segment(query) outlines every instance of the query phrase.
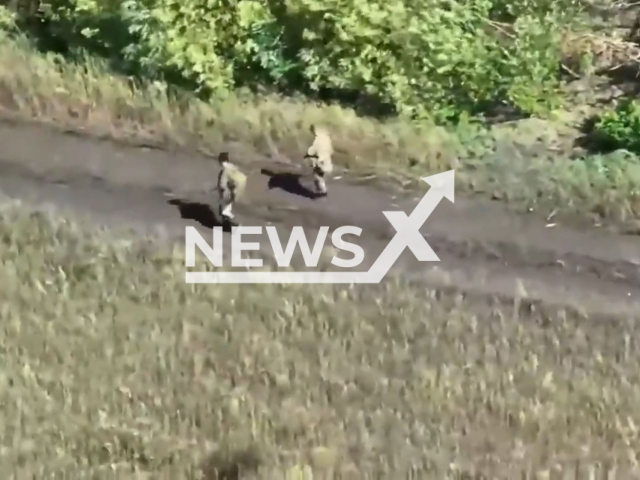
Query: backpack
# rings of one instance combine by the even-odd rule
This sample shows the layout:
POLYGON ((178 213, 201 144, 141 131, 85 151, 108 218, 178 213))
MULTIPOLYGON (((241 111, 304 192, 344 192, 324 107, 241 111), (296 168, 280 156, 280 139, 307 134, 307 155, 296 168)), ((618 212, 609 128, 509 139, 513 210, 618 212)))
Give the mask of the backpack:
POLYGON ((245 174, 240 171, 237 167, 233 165, 228 165, 228 176, 230 187, 234 192, 237 198, 243 195, 246 186, 247 178, 245 174))

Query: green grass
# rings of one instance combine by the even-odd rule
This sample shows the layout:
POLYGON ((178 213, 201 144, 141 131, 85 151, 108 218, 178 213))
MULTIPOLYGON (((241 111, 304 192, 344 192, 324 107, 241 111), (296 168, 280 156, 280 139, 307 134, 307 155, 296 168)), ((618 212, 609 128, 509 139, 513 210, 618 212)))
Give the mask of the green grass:
POLYGON ((0 213, 0 347, 2 366, 0 370, 0 463, 5 478, 213 478, 213 468, 229 472, 226 478, 301 479, 305 468, 311 469, 315 478, 406 478, 411 468, 416 478, 520 478, 523 471, 542 478, 551 471, 586 479, 589 467, 601 475, 616 468, 619 475, 636 466, 640 442, 640 382, 639 327, 636 321, 597 322, 564 312, 535 312, 522 319, 520 310, 504 305, 491 315, 474 316, 465 301, 390 280, 376 287, 185 285, 184 262, 180 246, 174 252, 142 242, 116 242, 111 236, 61 218, 7 205, 0 213), (233 469, 243 467, 258 469, 234 476, 233 469))
POLYGON ((187 94, 176 97, 159 84, 145 84, 111 74, 101 61, 89 58, 82 64, 70 63, 59 57, 37 53, 24 38, 16 40, 3 37, 0 47, 0 107, 22 116, 48 121, 74 128, 119 137, 135 137, 167 144, 178 144, 214 154, 231 143, 238 144, 251 155, 272 155, 297 163, 311 140, 308 126, 318 121, 331 127, 337 152, 336 163, 356 174, 395 179, 408 188, 419 183, 419 177, 456 167, 459 194, 481 193, 501 199, 517 208, 597 217, 605 221, 625 222, 640 217, 640 175, 637 157, 627 160, 612 160, 604 155, 572 160, 574 130, 563 120, 530 120, 488 128, 475 123, 466 123, 450 128, 401 120, 376 120, 357 116, 353 110, 344 107, 312 104, 307 101, 273 96, 258 96, 239 93, 228 98, 205 102, 187 94))

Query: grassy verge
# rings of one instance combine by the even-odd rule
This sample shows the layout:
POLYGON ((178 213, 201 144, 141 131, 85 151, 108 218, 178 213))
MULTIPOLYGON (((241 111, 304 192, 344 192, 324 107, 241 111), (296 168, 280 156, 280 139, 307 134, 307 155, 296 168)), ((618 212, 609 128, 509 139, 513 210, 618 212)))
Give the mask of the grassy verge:
POLYGON ((546 477, 557 472, 587 478, 588 468, 622 474, 635 467, 640 446, 640 378, 636 321, 597 323, 567 314, 534 314, 524 322, 510 309, 477 319, 464 303, 390 281, 380 286, 347 289, 318 286, 186 285, 183 281, 184 264, 180 254, 167 254, 140 244, 123 245, 63 219, 6 207, 0 214, 0 348, 2 352, 0 458, 6 478, 79 478, 214 478, 213 469, 226 471, 228 478, 297 479, 324 478, 405 478, 411 470, 416 478, 522 478, 523 470, 546 477))
POLYGON ((151 138, 157 141, 198 147, 203 151, 216 152, 225 144, 240 143, 249 151, 297 161, 310 140, 309 125, 314 122, 326 123, 332 130, 337 151, 336 163, 356 173, 397 179, 409 187, 426 174, 456 168, 459 193, 481 193, 501 199, 519 208, 595 216, 605 220, 624 221, 640 217, 640 168, 636 157, 621 159, 609 156, 591 156, 572 160, 571 137, 576 133, 560 120, 531 120, 489 128, 470 123, 451 128, 444 128, 425 123, 411 123, 400 119, 381 121, 359 117, 351 109, 311 104, 302 100, 238 94, 229 98, 206 103, 186 94, 179 97, 169 94, 163 85, 134 83, 131 79, 114 76, 99 61, 89 58, 82 64, 71 64, 58 57, 36 53, 25 40, 11 40, 5 37, 0 47, 0 106, 18 114, 112 135, 151 138))
POLYGON ((455 145, 445 130, 431 125, 411 124, 399 121, 383 123, 358 117, 352 110, 313 104, 299 100, 273 96, 259 97, 242 93, 215 102, 205 103, 187 94, 180 96, 168 93, 163 84, 140 84, 130 79, 111 74, 101 61, 89 57, 82 65, 67 63, 60 57, 40 54, 32 50, 26 39, 16 41, 5 40, 0 51, 0 64, 6 66, 0 74, 1 105, 10 110, 23 113, 29 117, 48 119, 114 133, 148 137, 164 142, 198 147, 215 153, 227 142, 241 142, 260 153, 290 156, 297 161, 312 139, 309 127, 314 121, 323 123, 331 127, 338 151, 337 162, 348 168, 366 172, 389 170, 389 174, 400 173, 412 160, 420 165, 415 171, 446 169, 453 158, 455 145))

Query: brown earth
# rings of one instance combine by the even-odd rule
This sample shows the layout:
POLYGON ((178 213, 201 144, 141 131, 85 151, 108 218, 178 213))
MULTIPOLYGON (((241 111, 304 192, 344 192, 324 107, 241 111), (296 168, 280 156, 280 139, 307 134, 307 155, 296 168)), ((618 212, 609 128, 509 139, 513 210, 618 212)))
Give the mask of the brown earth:
MULTIPOLYGON (((448 288, 484 302, 496 298, 510 300, 525 297, 527 305, 544 305, 579 308, 591 316, 635 316, 640 314, 640 237, 621 234, 572 222, 555 224, 534 214, 518 216, 500 203, 457 197, 454 204, 443 200, 421 230, 442 261, 435 263, 420 263, 407 248, 389 275, 424 283, 425 287, 448 288)), ((7 121, 0 124, 0 190, 5 195, 33 205, 52 207, 107 225, 125 227, 179 241, 183 238, 185 225, 195 225, 205 234, 214 221, 206 204, 215 198, 211 190, 215 184, 218 162, 201 154, 173 152, 115 143, 81 135, 64 133, 48 126, 7 121)), ((307 237, 314 243, 313 231, 322 226, 357 225, 364 230, 357 243, 366 250, 365 267, 375 260, 395 231, 381 212, 401 209, 408 214, 429 187, 425 184, 424 192, 401 192, 364 183, 337 172, 329 182, 330 196, 320 199, 307 198, 304 186, 311 187, 311 179, 305 175, 298 183, 296 165, 280 165, 258 158, 240 159, 249 177, 246 202, 236 210, 243 225, 276 225, 284 244, 293 225, 303 225, 307 230, 307 237), (269 169, 277 175, 266 175, 262 169, 269 169)), ((424 172, 425 177, 439 172, 424 172)))

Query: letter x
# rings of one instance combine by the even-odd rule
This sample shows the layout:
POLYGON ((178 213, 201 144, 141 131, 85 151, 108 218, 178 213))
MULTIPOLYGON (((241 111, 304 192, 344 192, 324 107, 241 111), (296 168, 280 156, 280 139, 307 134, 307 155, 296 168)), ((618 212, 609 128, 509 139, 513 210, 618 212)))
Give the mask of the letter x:
MULTIPOLYGON (((439 261, 439 257, 435 253, 433 249, 419 231, 419 229, 424 222, 420 222, 422 214, 419 210, 419 204, 408 217, 405 212, 397 211, 383 212, 386 217, 397 232, 390 243, 403 243, 402 248, 397 250, 399 254, 407 247, 410 249, 419 261, 439 261)), ((394 244, 393 251, 397 248, 394 244)))
POLYGON ((401 255, 404 249, 408 247, 419 261, 441 261, 419 231, 421 227, 433 212, 441 200, 446 197, 453 201, 452 171, 436 176, 422 178, 425 182, 430 183, 432 187, 408 216, 402 211, 382 212, 397 232, 367 273, 367 279, 378 283, 401 255))

